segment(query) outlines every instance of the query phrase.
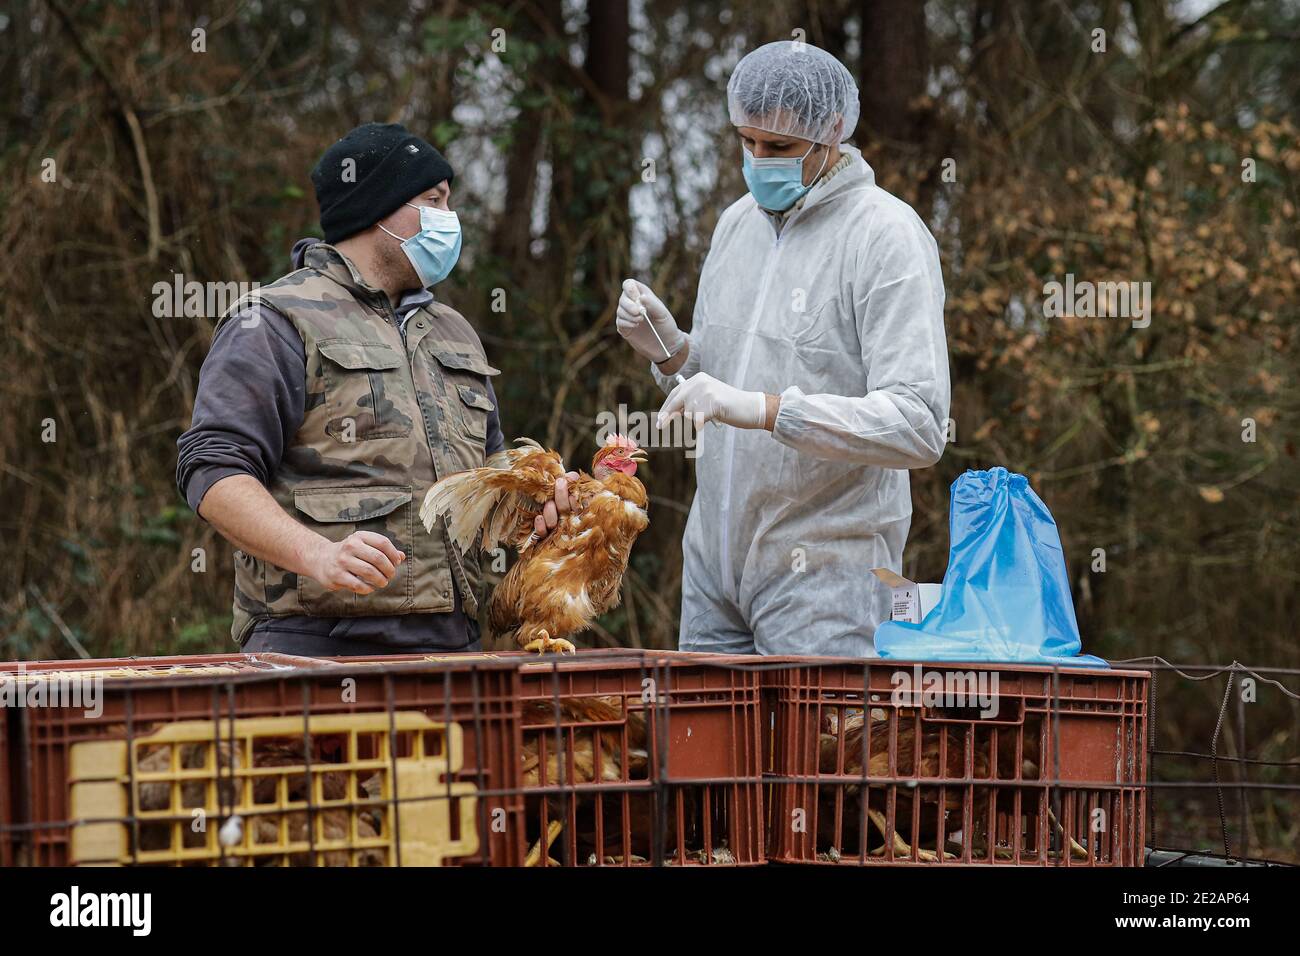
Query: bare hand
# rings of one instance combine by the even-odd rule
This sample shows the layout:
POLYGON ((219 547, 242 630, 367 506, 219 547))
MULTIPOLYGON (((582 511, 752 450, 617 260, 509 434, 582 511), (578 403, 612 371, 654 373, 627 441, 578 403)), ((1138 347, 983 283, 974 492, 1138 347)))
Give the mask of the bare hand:
POLYGON ((553 500, 546 503, 541 514, 534 521, 534 533, 539 539, 544 537, 557 527, 560 517, 576 509, 576 501, 571 498, 568 491, 570 483, 578 479, 578 472, 569 472, 556 480, 553 500))
POLYGON ((356 531, 338 543, 323 539, 317 551, 312 555, 308 575, 329 591, 346 590, 362 595, 367 595, 388 585, 396 573, 396 569, 405 559, 404 553, 396 548, 387 537, 371 531, 356 531))

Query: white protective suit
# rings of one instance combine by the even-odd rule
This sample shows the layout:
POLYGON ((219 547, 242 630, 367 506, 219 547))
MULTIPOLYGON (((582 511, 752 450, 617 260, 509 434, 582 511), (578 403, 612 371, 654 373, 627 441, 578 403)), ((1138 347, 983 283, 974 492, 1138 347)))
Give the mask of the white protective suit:
MULTIPOLYGON (((812 189, 781 227, 747 194, 727 209, 718 222, 700 279, 684 377, 702 371, 738 388, 781 395, 773 433, 710 423, 698 433, 697 489, 685 530, 680 645, 683 650, 741 653, 873 656, 875 626, 889 616, 889 592, 869 571, 878 566, 899 571, 912 510, 907 469, 933 465, 942 454, 950 392, 943 312, 944 293, 936 243, 912 208, 875 185, 874 173, 855 148, 841 145, 851 164, 812 189)), ((650 366, 665 393, 676 383, 650 366)))

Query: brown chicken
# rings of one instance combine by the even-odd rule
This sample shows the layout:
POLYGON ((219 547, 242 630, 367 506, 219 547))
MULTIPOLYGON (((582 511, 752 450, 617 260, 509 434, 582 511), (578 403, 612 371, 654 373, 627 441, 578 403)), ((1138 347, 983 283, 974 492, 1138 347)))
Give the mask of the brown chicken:
POLYGON ((634 865, 650 863, 657 848, 662 859, 673 863, 735 863, 724 838, 719 845, 703 849, 698 791, 687 786, 660 793, 649 787, 651 772, 646 712, 621 695, 567 697, 526 702, 523 711, 522 783, 527 794, 526 813, 529 850, 524 866, 558 866, 557 855, 577 865, 634 865))
POLYGON ((575 652, 575 646, 566 638, 588 628, 593 619, 620 604, 621 583, 635 538, 648 526, 646 490, 635 476, 637 464, 645 462, 644 454, 632 441, 616 435, 594 455, 591 475, 581 472, 568 491, 575 508, 539 545, 533 530, 534 520, 555 493, 555 481, 567 473, 559 455, 528 439, 518 439, 519 446, 502 453, 507 467, 483 467, 449 476, 430 488, 420 512, 427 530, 445 520, 452 540, 463 553, 475 545, 489 552, 503 542, 517 549, 521 557, 494 592, 488 607, 490 627, 498 635, 511 635, 524 650, 575 652))
MULTIPOLYGON (((889 754, 891 739, 890 717, 883 708, 871 708, 867 775, 878 780, 942 779, 951 780, 1038 780, 1038 735, 1025 732, 1020 754, 1020 774, 1015 774, 1016 750, 1005 737, 998 743, 996 776, 990 773, 990 741, 986 738, 972 741, 969 771, 966 762, 966 733, 954 726, 922 723, 919 749, 916 741, 917 712, 909 708, 898 709, 893 718, 896 725, 895 763, 891 769, 889 754)), ((943 815, 947 835, 961 830, 964 785, 911 787, 904 783, 895 789, 894 828, 888 827, 888 791, 878 784, 870 789, 865 818, 893 848, 894 858, 912 858, 914 845, 917 859, 928 862, 955 858, 938 846, 939 818, 943 815), (922 807, 914 828, 914 801, 918 798, 922 807), (900 830, 912 836, 912 845, 900 834, 900 830), (940 791, 945 795, 940 810, 940 791)), ((833 708, 822 713, 819 766, 822 775, 862 776, 864 722, 861 708, 846 708, 843 713, 833 708)), ((848 784, 843 787, 821 787, 818 833, 820 845, 831 847, 827 857, 835 859, 839 851, 835 831, 838 818, 841 839, 857 828, 863 815, 860 784, 848 784), (837 813, 836 790, 844 793, 837 813)), ((986 785, 974 788, 971 810, 972 833, 963 833, 962 841, 989 843, 989 802, 999 798, 1000 789, 986 785)), ((1087 851, 1070 837, 1069 850, 1074 859, 1087 858, 1087 851)), ((1002 799, 994 811, 1005 815, 1013 812, 1013 802, 1002 799)), ((1034 803, 1028 800, 1021 805, 1021 816, 1035 816, 1034 803)), ((1057 834, 1065 836, 1050 807, 1046 813, 1057 834)), ((1006 847, 994 846, 995 855, 1006 858, 1012 854, 1006 847)), ((886 853, 883 844, 870 851, 874 857, 886 853)))
MULTIPOLYGON (((933 728, 922 733, 919 768, 916 760, 915 722, 910 711, 900 711, 897 716, 896 758, 892 772, 889 759, 890 727, 886 711, 872 707, 867 776, 875 778, 947 777, 957 779, 964 777, 964 753, 959 741, 949 736, 944 772, 940 772, 939 731, 933 728)), ((862 774, 864 720, 862 709, 850 708, 841 713, 833 708, 823 713, 820 741, 820 769, 823 774, 853 776, 862 774)), ((858 826, 862 814, 860 785, 850 784, 841 788, 823 787, 819 817, 819 842, 832 848, 832 858, 838 850, 834 833, 836 817, 841 821, 841 839, 858 826), (836 789, 843 791, 841 813, 836 814, 836 789)), ((886 790, 879 787, 870 789, 865 818, 886 839, 892 843, 895 857, 911 857, 912 848, 897 831, 912 831, 914 789, 898 787, 895 796, 895 828, 892 832, 888 826, 886 790)), ((937 791, 922 791, 920 824, 913 840, 918 843, 930 843, 937 831, 937 791)), ((950 787, 946 795, 944 813, 961 810, 961 787, 950 787)), ((938 859, 938 851, 917 847, 917 859, 929 862, 938 859)), ((976 747, 974 777, 986 775, 987 765, 980 762, 982 755, 976 747)), ((884 846, 878 846, 871 855, 884 855, 884 846)))
MULTIPOLYGON (((575 860, 600 851, 606 862, 616 862, 605 850, 620 846, 624 788, 617 784, 647 780, 649 769, 645 718, 641 711, 628 711, 622 696, 590 697, 565 697, 556 702, 539 700, 526 702, 523 713, 522 783, 527 792, 542 787, 582 787, 603 782, 613 787, 603 800, 599 836, 596 821, 596 798, 590 793, 577 791, 545 795, 529 795, 526 807, 529 830, 538 834, 524 866, 540 865, 545 854, 548 865, 557 865, 550 848, 562 834, 565 821, 573 820, 574 828, 568 839, 575 860)), ((633 839, 647 839, 652 825, 644 795, 628 797, 628 821, 633 839)), ((642 862, 643 858, 632 852, 628 862, 642 862)))

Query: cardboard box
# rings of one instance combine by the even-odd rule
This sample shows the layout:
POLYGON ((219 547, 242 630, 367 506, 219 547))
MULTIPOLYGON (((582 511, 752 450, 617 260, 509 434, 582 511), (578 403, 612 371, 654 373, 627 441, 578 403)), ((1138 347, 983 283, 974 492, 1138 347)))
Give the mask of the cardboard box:
POLYGON ((887 568, 875 568, 871 571, 892 590, 891 620, 903 622, 920 623, 933 607, 937 604, 942 591, 942 585, 937 583, 917 583, 907 579, 887 568))

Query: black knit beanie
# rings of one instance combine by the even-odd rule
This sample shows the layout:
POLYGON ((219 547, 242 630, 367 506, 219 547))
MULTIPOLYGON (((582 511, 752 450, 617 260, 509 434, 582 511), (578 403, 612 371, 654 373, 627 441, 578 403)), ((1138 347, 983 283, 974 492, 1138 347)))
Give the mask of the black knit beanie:
POLYGON ((326 242, 333 244, 371 226, 391 213, 413 197, 445 180, 450 182, 453 177, 452 167, 442 154, 428 142, 410 133, 403 125, 370 123, 357 127, 327 149, 311 173, 320 212, 320 221, 326 242))

